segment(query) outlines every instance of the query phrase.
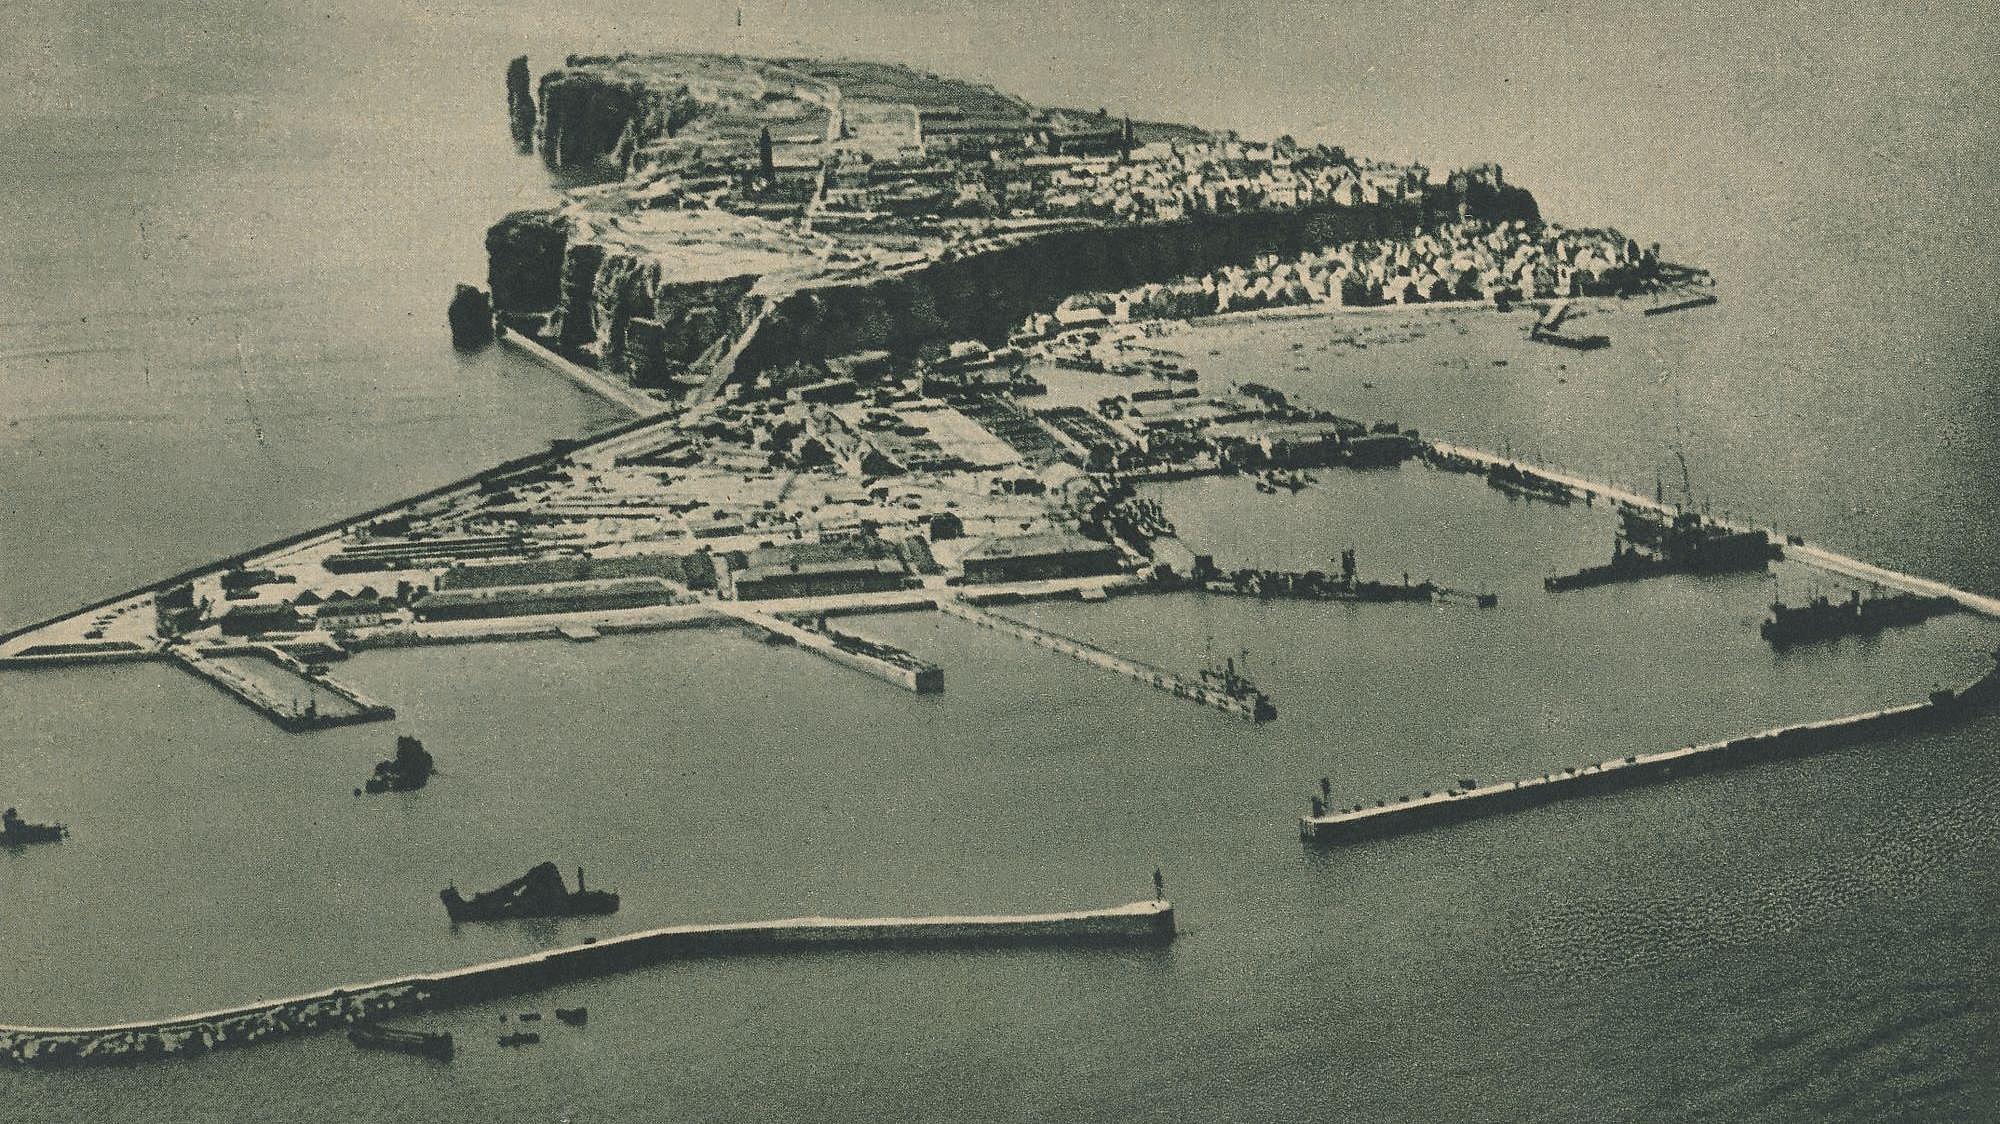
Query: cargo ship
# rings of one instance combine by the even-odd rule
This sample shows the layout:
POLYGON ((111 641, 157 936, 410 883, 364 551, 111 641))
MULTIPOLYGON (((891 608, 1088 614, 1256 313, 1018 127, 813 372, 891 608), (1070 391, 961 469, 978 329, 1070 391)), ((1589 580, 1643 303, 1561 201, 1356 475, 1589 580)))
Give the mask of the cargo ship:
POLYGON ((1433 601, 1443 590, 1432 581, 1411 583, 1406 574, 1400 584, 1357 578, 1355 551, 1348 549, 1341 554, 1341 573, 1337 576, 1318 571, 1294 571, 1243 569, 1204 584, 1210 592, 1255 596, 1264 599, 1285 599, 1363 602, 1433 601))
POLYGON ((23 820, 15 808, 10 807, 0 813, 0 847, 18 847, 27 845, 58 842, 68 834, 64 824, 37 824, 23 820))
POLYGON ((1771 604, 1772 615, 1760 625, 1761 635, 1775 648, 1833 640, 1847 635, 1870 634, 1891 627, 1913 625, 1940 614, 1956 611, 1960 606, 1952 598, 1902 594, 1865 597, 1856 590, 1844 601, 1834 601, 1823 595, 1811 597, 1803 606, 1789 606, 1777 600, 1771 604))
POLYGON ((1782 548, 1763 531, 1730 529, 1689 511, 1676 512, 1670 519, 1649 511, 1628 506, 1621 508, 1621 526, 1614 541, 1612 559, 1606 564, 1584 568, 1574 573, 1545 578, 1545 589, 1563 591, 1677 573, 1710 575, 1762 569, 1783 556, 1782 548))
POLYGON ((578 869, 578 889, 572 893, 565 886, 559 870, 553 862, 542 862, 522 876, 489 891, 475 893, 471 899, 464 899, 454 885, 441 892, 440 897, 453 923, 521 918, 612 914, 619 909, 620 899, 616 893, 585 888, 582 869, 578 869))
POLYGON ((453 1060, 455 1053, 453 1036, 448 1032, 411 1031, 370 1024, 363 1024, 351 1028, 348 1033, 349 1041, 358 1047, 391 1051, 429 1057, 439 1061, 449 1062, 453 1060))
POLYGON ((1576 497, 1569 487, 1558 482, 1511 464, 1497 463, 1489 467, 1485 474, 1488 485, 1510 496, 1568 506, 1576 497))

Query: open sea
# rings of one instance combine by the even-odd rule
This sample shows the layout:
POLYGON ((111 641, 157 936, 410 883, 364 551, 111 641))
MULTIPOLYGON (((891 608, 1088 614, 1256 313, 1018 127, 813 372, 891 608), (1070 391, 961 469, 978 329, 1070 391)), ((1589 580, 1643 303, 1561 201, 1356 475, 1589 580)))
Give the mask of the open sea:
MULTIPOLYGON (((462 963, 669 921, 1079 908, 1142 898, 1162 868, 1184 932, 1167 950, 836 954, 689 963, 423 1018, 461 1040, 454 1066, 359 1052, 332 1034, 178 1063, 73 1073, 0 1070, 0 1103, 15 1120, 1356 1120, 1993 1119, 2000 1116, 2000 719, 1330 852, 1300 848, 1294 822, 1321 775, 1352 801, 1505 777, 1909 699, 1982 671, 2000 626, 1968 616, 1778 656, 1754 632, 1766 602, 1825 583, 1802 569, 1545 595, 1541 576, 1600 559, 1611 530, 1604 510, 1522 505, 1476 481, 1411 466, 1264 497, 1236 478, 1156 486, 1186 540, 1244 564, 1318 566, 1351 545, 1365 574, 1497 591, 1501 607, 1277 605, 1200 595, 1022 607, 1037 622, 1176 669, 1243 648, 1282 717, 1257 728, 961 623, 924 614, 855 619, 853 628, 943 662, 949 690, 924 698, 725 630, 362 654, 338 675, 395 706, 443 769, 423 793, 357 801, 349 791, 389 749, 386 726, 291 736, 168 665, 0 675, 0 801, 74 826, 64 845, 0 855, 0 1022, 114 1021, 462 963), (548 857, 625 896, 616 918, 448 929, 436 889, 495 884, 548 857), (501 1013, 588 1003, 588 1029, 549 1027, 539 1048, 498 1050, 501 1013)), ((1520 454, 1776 523, 1869 560, 2000 593, 2000 334, 1996 334, 2000 39, 1982 6, 1603 4, 1582 12, 1507 0, 1449 13, 1428 5, 785 2, 732 4, 320 4, 13 0, 0 56, 14 84, 0 133, 0 628, 10 628, 619 420, 613 409, 511 353, 454 354, 442 318, 452 282, 483 277, 485 225, 553 193, 547 173, 508 142, 501 71, 509 56, 646 47, 866 54, 979 77, 1034 100, 1333 142, 1443 168, 1492 158, 1562 221, 1612 224, 1718 274, 1719 306, 1660 317, 1594 312, 1613 348, 1581 355, 1525 342, 1518 318, 1437 309, 1187 328, 1169 338, 1213 385, 1254 378, 1343 413, 1520 454)))

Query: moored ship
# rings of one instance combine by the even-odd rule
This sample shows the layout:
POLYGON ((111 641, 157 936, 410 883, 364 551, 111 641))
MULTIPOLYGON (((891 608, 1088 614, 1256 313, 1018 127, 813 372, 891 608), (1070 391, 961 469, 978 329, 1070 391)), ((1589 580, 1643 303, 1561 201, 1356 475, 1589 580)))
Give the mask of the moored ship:
POLYGON ((586 889, 582 869, 578 869, 578 889, 573 892, 568 890, 554 862, 542 862, 522 876, 489 891, 475 893, 470 899, 465 899, 454 885, 441 892, 440 897, 453 923, 521 918, 612 914, 619 909, 620 900, 615 892, 586 889))
MULTIPOLYGON (((1276 718, 1275 706, 1238 665, 1236 658, 1226 658, 1219 663, 1212 661, 1201 670, 1201 684, 1209 690, 1219 693, 1234 701, 1248 706, 1253 720, 1259 722, 1269 721, 1276 718)), ((1247 664, 1247 651, 1243 657, 1247 664)))
POLYGON ((1713 294, 1703 294, 1675 301, 1649 306, 1643 309, 1644 315, 1651 316, 1716 304, 1719 299, 1713 294))
POLYGON ((1529 336, 1531 340, 1565 348, 1584 351, 1601 349, 1609 347, 1611 343, 1610 337, 1602 334, 1570 335, 1544 329, 1538 326, 1530 331, 1529 336))
POLYGON ((413 1031, 371 1024, 353 1026, 348 1032, 349 1041, 358 1047, 391 1051, 429 1057, 446 1062, 453 1060, 455 1053, 453 1036, 448 1032, 413 1031))
POLYGON ((1932 616, 1954 611, 1960 606, 1949 597, 1931 597, 1912 594, 1892 594, 1864 598, 1860 591, 1853 591, 1845 601, 1835 601, 1821 594, 1811 598, 1803 605, 1789 606, 1778 600, 1771 604, 1772 615, 1761 624, 1760 633, 1773 647, 1782 648, 1800 644, 1829 641, 1846 635, 1869 634, 1886 628, 1918 624, 1932 616))

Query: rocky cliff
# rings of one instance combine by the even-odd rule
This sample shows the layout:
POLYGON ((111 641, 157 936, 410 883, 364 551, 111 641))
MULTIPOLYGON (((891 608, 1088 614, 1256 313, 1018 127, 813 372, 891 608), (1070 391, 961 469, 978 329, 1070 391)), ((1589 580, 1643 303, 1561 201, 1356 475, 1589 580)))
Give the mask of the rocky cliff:
POLYGON ((524 153, 532 150, 536 118, 536 102, 532 91, 528 59, 524 54, 510 61, 505 77, 511 134, 518 149, 524 153))
POLYGON ((575 357, 592 359, 600 368, 622 374, 639 386, 669 387, 721 341, 732 339, 754 313, 756 304, 747 297, 757 278, 751 275, 693 282, 674 280, 658 258, 617 251, 587 239, 571 240, 569 221, 549 211, 520 211, 507 216, 488 230, 489 282, 495 310, 508 325, 533 332, 575 357))
POLYGON ((551 169, 577 168, 605 158, 622 165, 636 147, 673 134, 700 112, 700 104, 684 85, 665 87, 638 77, 622 78, 599 69, 578 69, 604 60, 571 57, 569 66, 543 74, 535 104, 534 141, 551 169))
POLYGON ((1199 217, 1168 223, 1058 231, 1006 249, 939 263, 905 275, 849 285, 816 287, 781 298, 739 358, 739 375, 787 363, 877 348, 910 356, 926 343, 972 338, 998 344, 1030 313, 1051 311, 1066 296, 1079 292, 1120 289, 1248 263, 1264 253, 1290 254, 1339 241, 1405 236, 1419 225, 1416 207, 1395 204, 1355 207, 1334 206, 1199 217))
MULTIPOLYGON (((995 251, 933 264, 902 275, 811 286, 778 298, 738 358, 735 373, 746 375, 766 368, 876 348, 910 356, 927 343, 976 338, 997 344, 1030 312, 1048 311, 1073 292, 1123 288, 1247 262, 1264 253, 1290 253, 1336 241, 1404 236, 1417 228, 1423 216, 1414 204, 1386 204, 1203 216, 1172 223, 1059 230, 995 251)), ((535 332, 573 355, 594 357, 599 366, 645 386, 669 386, 720 349, 755 317, 764 300, 750 295, 758 277, 748 274, 718 280, 678 281, 659 257, 634 255, 585 238, 572 239, 569 221, 551 212, 525 211, 508 215, 488 231, 489 281, 496 312, 513 325, 535 332)))

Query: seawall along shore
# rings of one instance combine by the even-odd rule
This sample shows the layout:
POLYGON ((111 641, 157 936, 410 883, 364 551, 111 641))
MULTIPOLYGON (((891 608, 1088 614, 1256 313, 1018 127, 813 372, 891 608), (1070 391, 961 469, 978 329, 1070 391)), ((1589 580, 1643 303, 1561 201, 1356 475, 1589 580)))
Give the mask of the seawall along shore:
POLYGON ((1176 936, 1174 908, 1167 900, 1152 900, 1099 909, 1035 914, 848 919, 814 917, 727 924, 690 924, 656 928, 436 973, 411 975, 163 1019, 78 1027, 0 1026, 0 1063, 27 1066, 98 1064, 190 1055, 463 1003, 474 1002, 681 959, 748 954, 775 954, 849 948, 949 948, 1042 945, 1166 944, 1176 936))

